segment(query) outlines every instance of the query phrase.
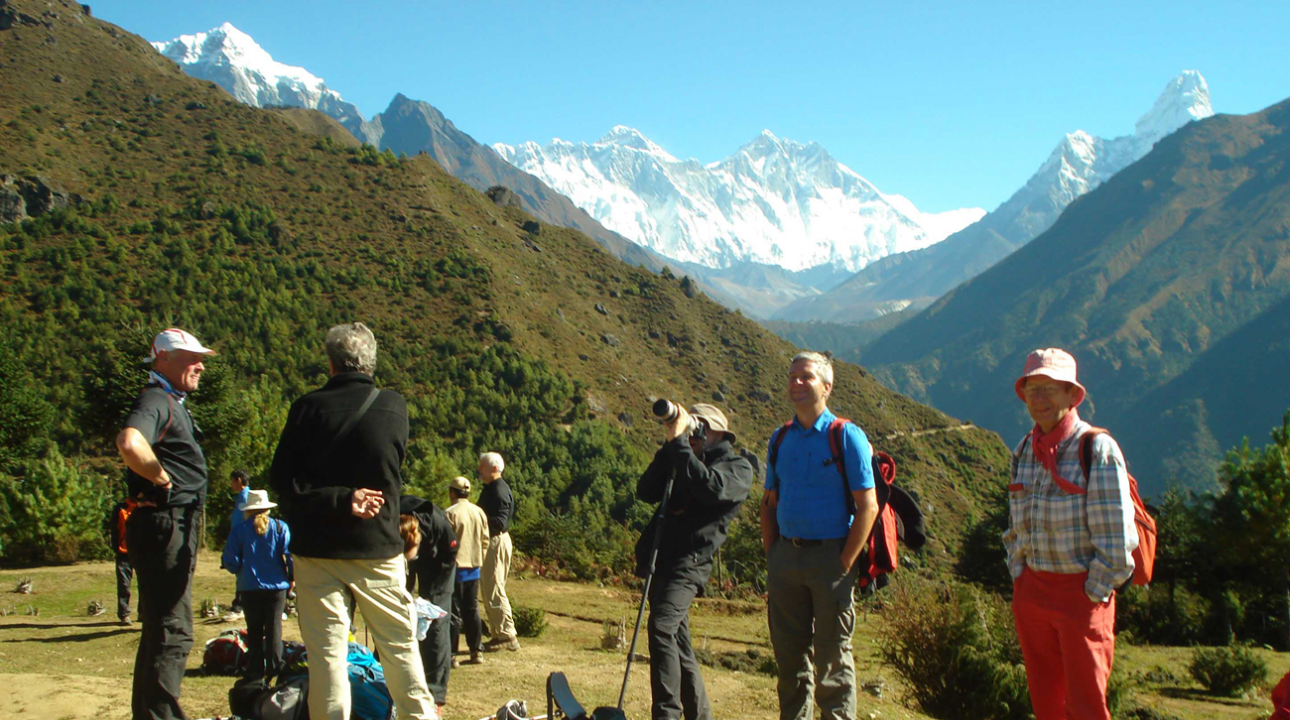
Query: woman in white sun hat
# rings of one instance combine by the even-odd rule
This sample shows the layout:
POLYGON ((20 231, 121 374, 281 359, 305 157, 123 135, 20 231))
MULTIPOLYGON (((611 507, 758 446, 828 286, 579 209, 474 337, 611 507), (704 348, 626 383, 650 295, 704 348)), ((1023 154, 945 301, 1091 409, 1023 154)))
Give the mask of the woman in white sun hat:
POLYGON ((231 532, 223 553, 223 566, 237 576, 237 589, 242 602, 247 625, 248 665, 244 678, 259 679, 275 676, 282 670, 283 660, 282 630, 281 623, 287 592, 292 584, 292 563, 289 549, 290 533, 285 521, 269 517, 269 511, 278 504, 269 501, 265 490, 250 490, 243 512, 248 522, 241 523, 231 532))

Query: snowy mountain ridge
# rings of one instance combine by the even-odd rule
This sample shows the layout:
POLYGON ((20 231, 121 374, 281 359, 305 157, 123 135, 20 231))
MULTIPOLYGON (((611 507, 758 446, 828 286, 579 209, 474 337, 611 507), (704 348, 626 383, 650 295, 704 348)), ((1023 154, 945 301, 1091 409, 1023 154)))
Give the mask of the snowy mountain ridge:
POLYGON ((494 144, 493 148, 513 165, 540 178, 612 230, 671 259, 722 269, 749 260, 797 271, 828 264, 853 272, 884 256, 929 246, 982 217, 984 209, 970 208, 935 214, 920 212, 906 197, 882 193, 870 182, 830 156, 821 145, 778 138, 767 129, 729 157, 704 165, 693 159, 679 160, 633 128, 619 125, 593 143, 574 143, 556 139, 544 146, 529 141, 518 145, 494 144))
POLYGON ((276 62, 252 37, 226 22, 212 30, 178 37, 169 41, 150 43, 163 55, 176 62, 190 75, 219 84, 242 103, 257 107, 288 106, 319 110, 339 121, 354 133, 363 124, 363 117, 356 106, 343 100, 340 94, 326 86, 324 81, 303 68, 276 62))

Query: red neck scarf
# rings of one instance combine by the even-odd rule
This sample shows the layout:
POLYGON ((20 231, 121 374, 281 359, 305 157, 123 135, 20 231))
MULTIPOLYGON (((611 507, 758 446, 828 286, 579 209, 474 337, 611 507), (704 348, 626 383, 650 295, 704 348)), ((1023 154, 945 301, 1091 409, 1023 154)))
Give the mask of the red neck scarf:
POLYGON ((1075 408, 1071 408, 1062 419, 1050 432, 1046 433, 1036 424, 1032 432, 1031 440, 1035 456, 1043 467, 1047 469, 1053 477, 1057 477, 1057 463, 1056 458, 1058 446, 1073 434, 1074 429, 1080 418, 1075 408))

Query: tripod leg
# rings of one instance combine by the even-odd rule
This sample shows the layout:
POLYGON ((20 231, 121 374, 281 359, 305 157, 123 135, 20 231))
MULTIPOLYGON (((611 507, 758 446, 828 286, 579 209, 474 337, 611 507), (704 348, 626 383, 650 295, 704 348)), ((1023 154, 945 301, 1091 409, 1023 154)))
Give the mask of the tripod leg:
POLYGON ((666 510, 669 503, 675 477, 674 474, 668 481, 661 501, 656 510, 655 517, 657 524, 655 528, 644 587, 631 642, 628 651, 628 656, 624 678, 617 705, 618 710, 622 710, 640 628, 653 577, 666 516, 666 510))

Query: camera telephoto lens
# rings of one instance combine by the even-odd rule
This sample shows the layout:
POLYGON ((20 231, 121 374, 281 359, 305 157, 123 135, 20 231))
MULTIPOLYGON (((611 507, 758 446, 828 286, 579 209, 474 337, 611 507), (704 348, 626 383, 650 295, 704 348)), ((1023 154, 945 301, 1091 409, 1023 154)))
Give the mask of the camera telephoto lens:
POLYGON ((652 408, 653 413, 661 422, 669 422, 676 419, 679 414, 679 406, 666 399, 659 399, 654 404, 652 408))

